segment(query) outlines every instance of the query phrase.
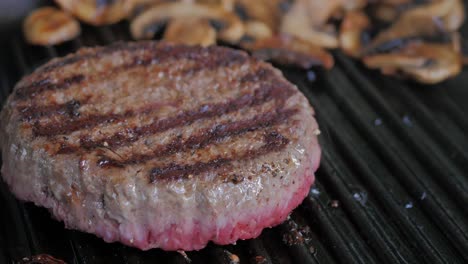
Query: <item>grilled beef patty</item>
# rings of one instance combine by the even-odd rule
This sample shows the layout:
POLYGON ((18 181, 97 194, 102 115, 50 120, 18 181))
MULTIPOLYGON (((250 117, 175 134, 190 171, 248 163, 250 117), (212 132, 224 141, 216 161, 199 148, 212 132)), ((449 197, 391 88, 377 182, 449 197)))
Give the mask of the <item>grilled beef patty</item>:
POLYGON ((258 236, 263 228, 279 224, 303 200, 314 180, 314 172, 318 167, 320 150, 315 133, 317 129, 314 113, 306 98, 271 65, 249 57, 246 53, 222 47, 201 48, 150 42, 112 44, 106 47, 86 48, 62 58, 52 60, 18 82, 1 113, 1 142, 3 161, 2 176, 17 198, 48 208, 56 219, 63 221, 67 227, 95 234, 108 242, 118 241, 140 249, 161 248, 167 250, 195 250, 203 248, 209 241, 225 244, 258 236))

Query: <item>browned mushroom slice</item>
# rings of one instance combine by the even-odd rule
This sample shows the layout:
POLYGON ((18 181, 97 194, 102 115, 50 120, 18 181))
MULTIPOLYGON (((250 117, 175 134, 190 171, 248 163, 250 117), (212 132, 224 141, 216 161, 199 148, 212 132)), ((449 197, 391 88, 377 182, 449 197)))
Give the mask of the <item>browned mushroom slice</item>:
POLYGON ((205 19, 195 18, 176 18, 169 22, 165 31, 163 39, 168 42, 181 44, 192 45, 208 46, 216 43, 216 30, 210 25, 209 21, 205 19))
POLYGON ((254 20, 250 20, 246 22, 245 23, 245 35, 250 37, 254 39, 261 39, 271 37, 273 34, 271 28, 264 23, 260 21, 254 20))
POLYGON ((368 0, 344 0, 340 1, 342 2, 343 9, 347 10, 345 11, 350 11, 359 10, 363 8, 368 4, 368 0))
POLYGON ((463 22, 464 18, 464 7, 461 0, 436 0, 421 4, 415 3, 418 1, 400 0, 396 0, 394 1, 380 1, 373 5, 372 6, 372 14, 374 17, 387 22, 391 22, 400 17, 403 19, 407 19, 407 17, 419 17, 423 16, 442 20, 441 27, 448 31, 453 31, 459 28, 463 22))
POLYGON ((367 16, 363 12, 359 11, 349 11, 345 16, 340 27, 340 33, 339 37, 340 47, 344 52, 346 54, 353 57, 358 57, 362 52, 363 47, 362 42, 362 37, 365 30, 370 26, 370 22, 367 16))
POLYGON ((334 48, 338 47, 338 40, 335 28, 333 27, 327 27, 326 23, 330 17, 341 5, 340 0, 317 0, 313 1, 305 0, 296 0, 290 10, 286 14, 283 19, 280 32, 289 34, 306 41, 319 46, 329 48, 334 48))
POLYGON ((363 57, 363 62, 370 68, 380 69, 384 73, 395 73, 400 72, 420 82, 424 83, 433 84, 439 82, 456 75, 461 71, 461 61, 460 54, 453 49, 451 45, 443 44, 412 43, 397 51, 386 54, 380 54, 363 57))
POLYGON ((327 69, 332 69, 334 62, 333 57, 328 52, 322 48, 291 36, 281 35, 277 35, 269 38, 261 39, 251 43, 243 43, 243 47, 251 51, 253 56, 263 60, 269 60, 279 64, 296 66, 302 68, 307 69, 313 66, 322 66, 327 69))
POLYGON ((397 7, 379 2, 378 4, 374 5, 371 6, 369 13, 372 17, 381 21, 385 22, 390 23, 396 20, 402 11, 397 8, 397 7))
POLYGON ((23 24, 23 32, 28 43, 39 45, 54 45, 76 38, 80 33, 80 26, 77 20, 67 13, 54 7, 42 7, 32 12, 25 20, 23 24))
POLYGON ((99 25, 112 24, 117 22, 125 18, 129 15, 132 10, 134 3, 130 0, 114 0, 110 1, 90 0, 55 0, 63 9, 72 14, 82 21, 94 25, 99 25))
POLYGON ((452 6, 452 7, 451 11, 446 14, 446 15, 442 17, 444 24, 445 28, 449 31, 454 31, 460 28, 464 21, 465 17, 464 6, 462 1, 461 0, 457 0, 452 6))
POLYGON ((404 16, 396 22, 388 29, 379 33, 365 49, 362 53, 366 54, 387 52, 405 45, 407 41, 416 38, 420 39, 425 38, 434 38, 446 34, 440 26, 438 20, 427 16, 404 16))
POLYGON ((459 0, 434 0, 427 4, 420 5, 405 12, 401 15, 404 20, 407 17, 420 17, 422 16, 442 19, 444 23, 443 24, 445 30, 449 31, 453 31, 459 28, 464 20, 463 3, 459 0))
POLYGON ((282 17, 284 13, 288 11, 290 4, 291 0, 236 0, 235 3, 234 10, 239 17, 244 20, 253 20, 258 21, 263 23, 267 26, 273 31, 277 32, 280 26, 282 17))
POLYGON ((227 11, 233 11, 234 7, 234 4, 235 0, 181 0, 187 2, 198 3, 206 5, 211 5, 216 7, 220 7, 227 11))
POLYGON ((224 41, 234 43, 238 41, 244 34, 244 27, 242 21, 235 15, 220 8, 190 3, 177 2, 175 3, 167 3, 153 6, 136 17, 131 23, 130 27, 132 36, 136 39, 151 39, 155 33, 153 29, 154 25, 158 25, 173 18, 193 18, 208 19, 213 27, 218 31, 217 37, 224 41))

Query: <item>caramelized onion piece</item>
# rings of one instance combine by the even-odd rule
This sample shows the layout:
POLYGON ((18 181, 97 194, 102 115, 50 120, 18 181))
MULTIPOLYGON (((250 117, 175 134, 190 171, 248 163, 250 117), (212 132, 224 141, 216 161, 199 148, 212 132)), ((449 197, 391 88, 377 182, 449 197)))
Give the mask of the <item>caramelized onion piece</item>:
POLYGON ((134 4, 133 0, 114 0, 110 1, 88 0, 55 0, 61 8, 69 12, 75 16, 80 20, 89 24, 96 25, 101 25, 112 24, 117 22, 125 18, 129 15, 133 8, 134 4))
POLYGON ((154 33, 153 27, 171 19, 177 18, 184 19, 190 18, 207 19, 218 32, 217 37, 227 42, 234 43, 238 41, 244 34, 244 26, 240 19, 234 14, 223 9, 205 5, 191 3, 177 2, 175 3, 166 3, 153 6, 136 17, 135 17, 130 26, 132 36, 136 39, 149 39, 153 37, 154 33))
POLYGON ((381 70, 385 74, 393 74, 400 72, 423 83, 432 84, 437 83, 458 74, 461 70, 462 65, 461 61, 460 54, 453 49, 452 45, 445 44, 412 43, 397 51, 386 54, 380 54, 363 57, 363 61, 367 67, 381 70))
POLYGON ((27 42, 37 45, 54 45, 76 38, 80 33, 80 26, 77 20, 67 13, 54 7, 43 7, 33 11, 25 20, 23 24, 23 31, 27 42))
POLYGON ((340 28, 339 38, 340 46, 344 53, 350 56, 354 57, 358 57, 361 53, 363 48, 362 41, 362 36, 365 30, 370 26, 370 22, 367 16, 363 12, 359 11, 349 11, 345 16, 340 28))
POLYGON ((176 18, 169 22, 165 31, 163 39, 168 42, 175 43, 190 45, 194 45, 207 46, 212 45, 216 43, 216 30, 210 25, 209 21, 205 19, 193 18, 176 18))
POLYGON ((253 56, 263 60, 269 60, 279 64, 296 66, 305 69, 307 69, 313 66, 322 66, 327 69, 331 69, 334 64, 333 58, 327 51, 320 47, 301 40, 292 36, 282 35, 276 35, 269 38, 261 39, 251 43, 244 43, 243 46, 246 49, 251 51, 253 56))

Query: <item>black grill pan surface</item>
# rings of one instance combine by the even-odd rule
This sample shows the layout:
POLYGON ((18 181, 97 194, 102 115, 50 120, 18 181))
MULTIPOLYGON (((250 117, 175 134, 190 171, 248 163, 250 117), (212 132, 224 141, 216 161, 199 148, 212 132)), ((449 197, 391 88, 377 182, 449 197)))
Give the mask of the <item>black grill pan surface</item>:
MULTIPOLYGON (((236 263, 236 257, 244 263, 468 263, 468 126, 468 72, 466 68, 458 77, 433 86, 428 86, 384 76, 364 68, 361 64, 348 58, 339 52, 334 52, 337 66, 330 71, 307 71, 280 67, 287 78, 299 87, 315 108, 322 133, 320 138, 323 154, 320 168, 316 174, 317 180, 304 202, 294 211, 286 222, 275 228, 265 230, 258 239, 238 241, 236 245, 220 246, 211 244, 199 252, 186 252, 192 263, 236 263)), ((15 263, 25 257, 37 254, 48 254, 71 263, 188 263, 187 259, 180 253, 154 250, 144 252, 115 243, 107 244, 92 235, 64 229, 63 224, 52 219, 46 210, 15 199, 2 181, 0 187, 0 263, 15 263)), ((54 47, 33 47, 25 43, 19 27, 11 26, 3 30, 0 56, 0 97, 2 106, 15 84, 21 77, 52 58, 65 55, 84 46, 104 45, 119 40, 129 40, 128 24, 121 24, 99 28, 84 27, 82 36, 77 40, 54 47)), ((462 35, 467 36, 467 29, 462 29, 462 35)))

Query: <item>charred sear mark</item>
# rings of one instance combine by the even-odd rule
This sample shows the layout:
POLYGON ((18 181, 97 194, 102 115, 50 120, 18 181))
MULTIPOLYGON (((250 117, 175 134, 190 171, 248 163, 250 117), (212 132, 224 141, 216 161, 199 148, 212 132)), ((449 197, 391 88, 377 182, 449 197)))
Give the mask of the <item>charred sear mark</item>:
POLYGON ((78 74, 64 79, 56 83, 51 83, 49 79, 45 79, 37 82, 34 82, 30 85, 18 88, 15 93, 16 99, 23 99, 34 98, 38 94, 45 91, 51 90, 55 90, 66 89, 72 85, 81 83, 85 78, 85 76, 81 74, 78 74))
POLYGON ((219 157, 207 162, 197 162, 197 163, 188 165, 172 164, 166 167, 160 168, 153 168, 149 173, 149 179, 151 183, 153 183, 159 180, 173 180, 189 178, 207 171, 219 169, 219 168, 228 164, 234 161, 253 159, 265 155, 269 153, 278 151, 284 148, 289 143, 289 139, 288 139, 276 131, 272 131, 265 134, 264 145, 258 149, 246 151, 246 152, 236 157, 219 157))
MULTIPOLYGON (((124 134, 118 133, 101 140, 88 142, 81 142, 82 147, 89 149, 102 145, 103 142, 107 142, 110 147, 124 145, 136 141, 139 137, 166 131, 169 129, 190 124, 197 120, 216 117, 244 108, 263 104, 269 101, 276 100, 280 104, 296 92, 286 84, 278 83, 265 83, 252 93, 246 94, 227 102, 202 105, 196 109, 185 111, 173 117, 162 119, 147 125, 140 127, 129 128, 124 134)), ((79 129, 94 127, 102 123, 114 123, 142 112, 133 109, 121 114, 91 115, 68 122, 43 125, 36 124, 33 129, 34 136, 45 136, 47 137, 70 133, 79 129)))
POLYGON ((125 165, 116 160, 108 157, 102 156, 104 157, 99 158, 98 162, 97 160, 97 165, 100 167, 114 167, 123 168, 124 166, 125 165))
MULTIPOLYGON (((213 56, 209 56, 205 53, 188 55, 186 50, 187 57, 180 56, 177 52, 183 49, 187 50, 187 47, 183 47, 168 49, 166 54, 151 54, 148 56, 139 56, 129 59, 129 62, 115 67, 110 73, 117 75, 120 72, 127 71, 132 68, 142 66, 146 66, 152 64, 159 64, 167 60, 172 59, 176 60, 181 59, 188 59, 197 60, 196 64, 187 68, 182 68, 179 73, 173 73, 182 75, 197 72, 203 70, 212 70, 221 67, 227 67, 245 63, 247 59, 246 55, 242 53, 224 49, 214 51, 220 54, 213 56)), ((24 100, 36 97, 39 93, 49 90, 61 90, 69 88, 73 84, 79 84, 87 79, 91 82, 97 76, 102 75, 102 72, 96 72, 91 75, 85 76, 82 74, 77 74, 58 81, 55 83, 51 83, 51 79, 47 78, 34 82, 30 85, 17 88, 15 95, 17 100, 24 100)), ((49 111, 48 106, 44 106, 44 110, 38 107, 32 111, 28 111, 32 114, 23 114, 23 119, 28 120, 35 118, 33 117, 51 116, 47 114, 62 113, 59 111, 49 111)), ((23 113, 24 108, 18 110, 23 113)), ((61 107, 57 104, 57 109, 61 107)), ((200 52, 204 51, 200 48, 200 52)))
POLYGON ((67 101, 66 106, 67 113, 71 118, 80 116, 79 107, 80 109, 81 105, 79 101, 77 100, 72 100, 68 102, 67 101))
POLYGON ((23 121, 30 121, 38 118, 47 117, 51 116, 55 114, 64 115, 68 117, 75 117, 79 116, 79 112, 77 112, 82 104, 88 103, 89 98, 85 98, 80 101, 76 100, 72 100, 64 104, 53 104, 38 106, 33 106, 35 105, 24 107, 19 107, 18 111, 20 114, 23 121))
MULTIPOLYGON (((89 102, 90 97, 88 97, 79 101, 75 99, 64 104, 54 104, 38 106, 19 107, 18 110, 21 114, 22 120, 26 120, 30 121, 37 118, 48 117, 55 114, 64 115, 66 118, 70 116, 75 117, 79 116, 79 112, 75 111, 80 108, 75 105, 77 102, 81 106, 89 102), (75 104, 74 108, 69 104, 75 104), (68 109, 74 110, 69 112, 68 109)), ((225 66, 232 66, 237 63, 241 63, 243 62, 233 58, 229 61, 224 58, 210 58, 209 60, 205 60, 203 64, 199 63, 181 70, 179 74, 192 74, 202 70, 210 70, 225 66)), ((142 58, 135 58, 129 63, 122 65, 115 69, 114 67, 113 74, 117 74, 121 71, 123 71, 140 66, 146 66, 157 62, 153 57, 144 59, 142 58)), ((264 77, 257 78, 256 80, 266 80, 267 75, 264 69, 248 74, 248 76, 257 74, 264 77)), ((47 84, 49 82, 48 78, 32 84, 29 86, 38 86, 47 84)), ((243 78, 242 82, 248 81, 243 78)), ((89 76, 91 79, 95 76, 89 76)), ((98 77, 99 73, 95 73, 98 77)), ((271 74, 271 71, 267 72, 271 74)), ((254 80, 253 78, 249 82, 254 80)))
POLYGON ((298 111, 295 109, 288 109, 286 110, 278 109, 274 111, 258 115, 250 119, 235 122, 219 124, 214 127, 200 132, 182 141, 181 137, 177 137, 171 142, 156 149, 148 154, 135 154, 124 160, 114 160, 110 158, 106 158, 106 162, 98 161, 98 166, 103 167, 121 166, 129 164, 137 164, 160 157, 168 156, 172 154, 195 149, 199 149, 228 137, 233 136, 238 136, 252 131, 256 131, 261 129, 270 127, 274 125, 283 123, 291 116, 298 111))

